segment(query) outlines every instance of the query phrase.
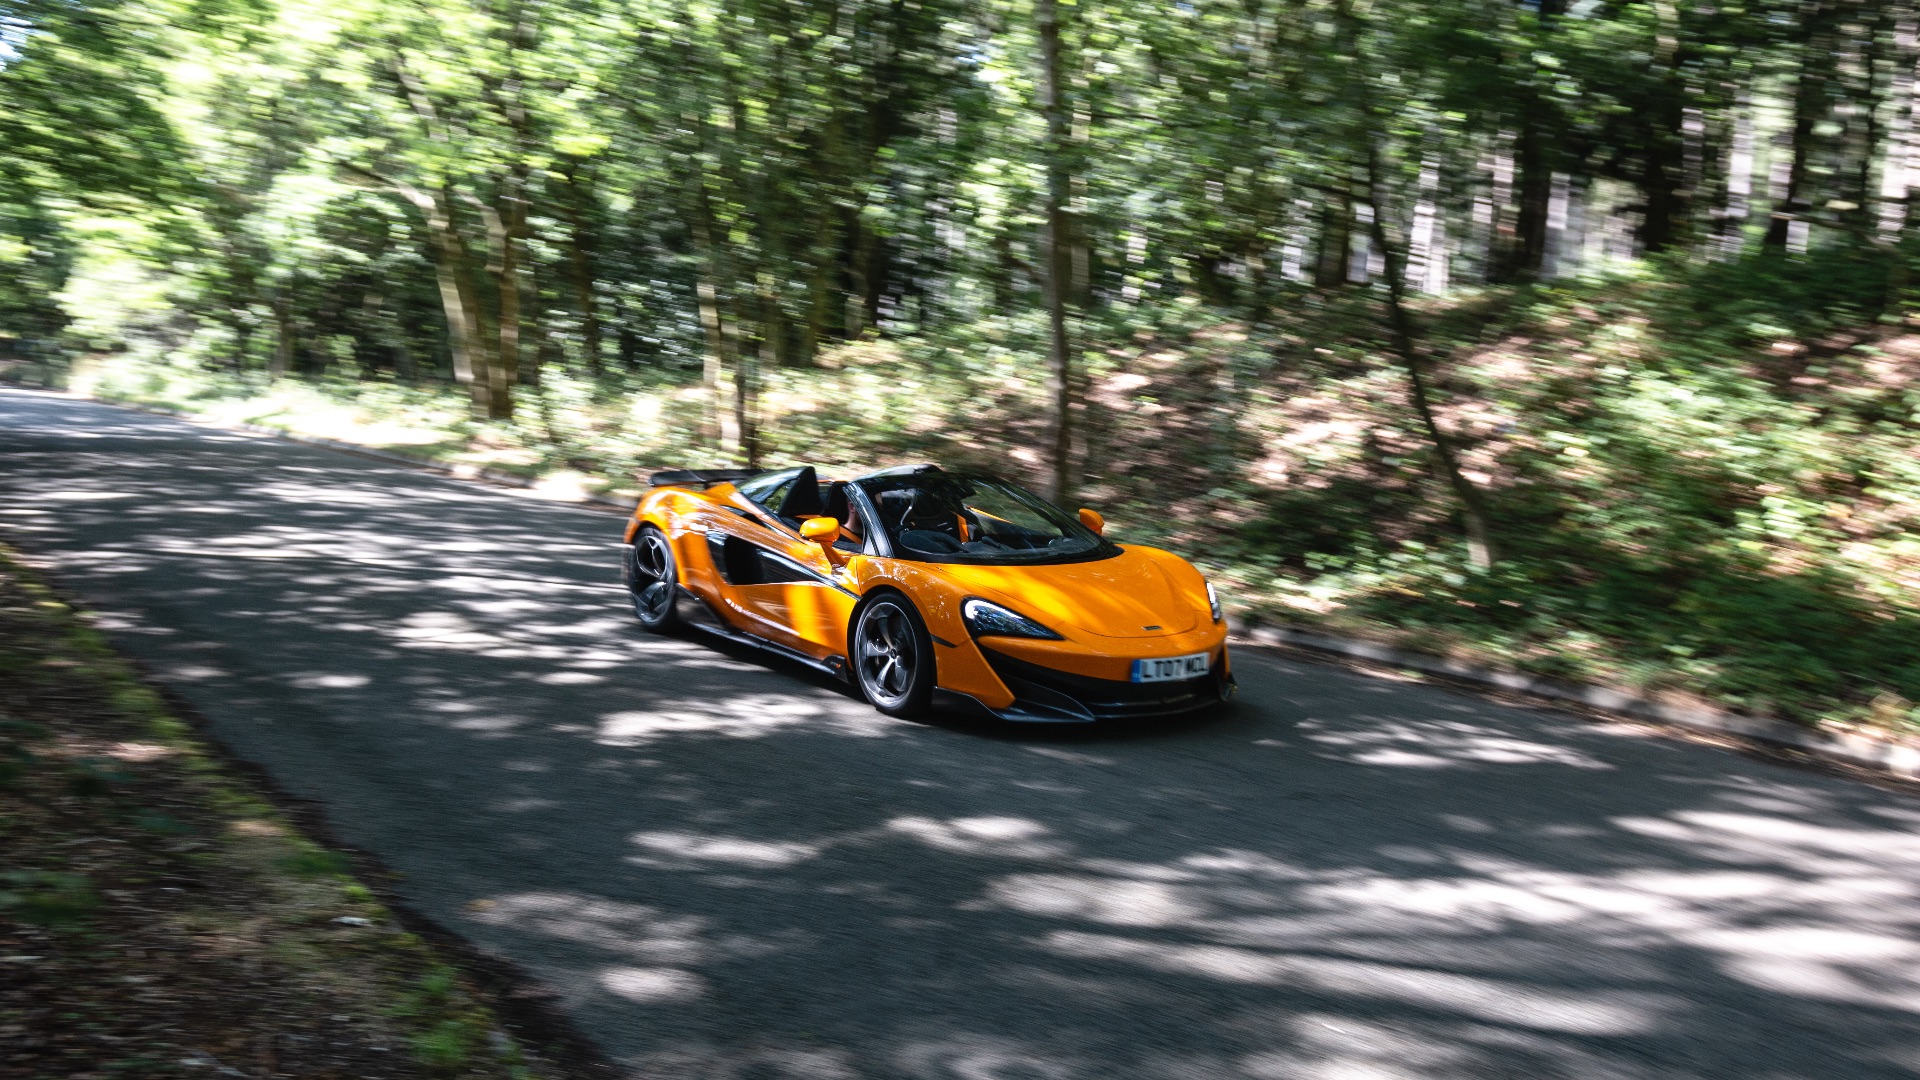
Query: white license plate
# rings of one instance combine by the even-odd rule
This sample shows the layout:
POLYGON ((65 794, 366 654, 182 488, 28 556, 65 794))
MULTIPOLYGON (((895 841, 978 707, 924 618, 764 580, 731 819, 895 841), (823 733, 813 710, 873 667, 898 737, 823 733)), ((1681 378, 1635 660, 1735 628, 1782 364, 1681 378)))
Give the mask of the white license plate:
POLYGON ((1134 660, 1130 680, 1135 683, 1146 683, 1190 679, 1205 675, 1210 671, 1210 654, 1200 653, 1178 657, 1134 660))

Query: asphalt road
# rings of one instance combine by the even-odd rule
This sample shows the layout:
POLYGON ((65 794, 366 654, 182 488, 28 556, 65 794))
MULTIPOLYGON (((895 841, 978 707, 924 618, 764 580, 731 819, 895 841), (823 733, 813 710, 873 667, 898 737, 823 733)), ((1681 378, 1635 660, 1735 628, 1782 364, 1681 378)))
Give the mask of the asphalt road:
POLYGON ((1242 703, 1215 720, 1110 732, 893 721, 802 670, 636 628, 617 585, 618 518, 345 455, 47 396, 0 390, 0 535, 42 559, 107 618, 120 641, 193 701, 232 748, 326 808, 339 834, 406 875, 400 888, 421 912, 546 980, 609 1056, 645 1078, 1055 1080, 1518 1078, 1878 1078, 1920 1073, 1920 799, 1542 711, 1242 651, 1242 703))

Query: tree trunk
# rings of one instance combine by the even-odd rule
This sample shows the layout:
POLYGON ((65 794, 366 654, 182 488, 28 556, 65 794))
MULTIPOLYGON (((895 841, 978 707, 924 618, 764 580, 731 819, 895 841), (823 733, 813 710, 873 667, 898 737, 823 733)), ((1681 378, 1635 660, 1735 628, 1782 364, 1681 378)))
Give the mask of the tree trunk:
POLYGON ((518 379, 521 330, 521 286, 517 239, 509 232, 503 255, 498 285, 499 293, 498 342, 489 374, 489 420, 512 420, 514 411, 513 389, 518 379))
POLYGON ((1665 125, 1648 125, 1643 138, 1647 146, 1643 163, 1642 184, 1645 196, 1645 208, 1640 233, 1642 248, 1650 255, 1671 249, 1679 238, 1679 224, 1684 214, 1684 200, 1681 194, 1684 182, 1683 163, 1675 160, 1674 146, 1665 125))
MULTIPOLYGON (((1547 251, 1548 223, 1555 163, 1552 152, 1555 135, 1551 110, 1541 90, 1527 81, 1517 86, 1520 96, 1511 163, 1516 209, 1511 235, 1493 259, 1493 280, 1507 282, 1532 281, 1542 276, 1547 251)), ((1533 0, 1525 5, 1535 8, 1538 48, 1547 50, 1557 17, 1565 10, 1565 0, 1533 0)))
MULTIPOLYGON (((797 365, 810 366, 815 365, 826 330, 830 304, 830 289, 831 245, 817 245, 811 257, 806 318, 794 361, 797 365)), ((829 227, 824 215, 821 222, 822 228, 829 227)))
POLYGON ((1916 44, 1920 44, 1920 21, 1911 2, 1901 6, 1897 15, 1894 39, 1894 75, 1891 88, 1892 106, 1888 136, 1888 150, 1882 173, 1879 194, 1878 231, 1883 242, 1897 242, 1909 218, 1908 200, 1911 188, 1912 169, 1916 162, 1916 105, 1920 105, 1915 93, 1916 44))
POLYGON ((526 384, 534 391, 535 405, 546 440, 550 445, 557 447, 564 445, 563 437, 556 427, 551 394, 544 378, 544 369, 550 344, 550 334, 536 321, 535 342, 526 384))
POLYGON ((705 445, 721 449, 724 436, 722 418, 725 408, 722 383, 725 376, 734 366, 729 355, 729 336, 724 324, 720 301, 718 254, 714 247, 708 201, 703 189, 697 196, 693 225, 694 240, 699 252, 696 289, 699 318, 706 346, 702 366, 702 383, 705 401, 700 436, 705 445))
POLYGON ((237 374, 244 372, 252 352, 255 330, 251 322, 238 325, 228 324, 234 335, 234 343, 230 357, 230 368, 237 374))
POLYGON ((640 353, 638 337, 632 328, 642 312, 628 298, 617 295, 611 300, 615 358, 618 369, 622 371, 632 371, 638 366, 640 353))
POLYGON ((456 231, 446 190, 429 193, 401 185, 396 188, 421 211, 433 244, 437 284, 449 332, 449 344, 455 381, 469 390, 471 414, 478 420, 486 417, 490 399, 484 379, 476 376, 486 368, 475 361, 483 350, 478 300, 469 278, 467 245, 456 231))
POLYGON ((1092 309, 1093 246, 1088 235, 1085 211, 1088 195, 1088 177, 1082 172, 1073 172, 1070 163, 1087 160, 1087 149, 1091 136, 1092 118, 1086 76, 1086 66, 1078 68, 1074 84, 1079 97, 1072 112, 1068 138, 1071 149, 1067 158, 1068 197, 1063 206, 1070 268, 1068 302, 1073 309, 1084 312, 1092 309))
MULTIPOLYGON (((1363 66, 1357 66, 1356 93, 1364 129, 1358 133, 1364 144, 1366 197, 1372 211, 1369 224, 1372 241, 1379 252, 1387 290, 1388 328, 1393 350, 1399 356, 1407 376, 1411 402, 1435 452, 1437 471, 1459 501, 1472 566, 1488 569, 1499 558, 1490 532, 1486 503, 1481 492, 1463 476, 1453 444, 1438 425, 1433 413, 1424 364, 1410 313, 1406 310, 1404 268, 1401 253, 1394 248, 1386 222, 1390 209, 1379 143, 1382 120, 1373 104, 1372 88, 1363 66)), ((1356 62, 1360 59, 1358 34, 1349 0, 1337 0, 1336 12, 1346 51, 1356 62)))
POLYGON ((601 356, 603 333, 595 292, 594 242, 583 206, 589 196, 582 184, 577 164, 570 164, 564 175, 568 187, 567 198, 559 201, 568 225, 568 263, 575 304, 580 321, 585 364, 589 375, 597 379, 605 372, 601 356))
POLYGON ((1487 159, 1489 200, 1486 230, 1485 279, 1490 282, 1504 281, 1513 262, 1517 238, 1514 216, 1510 211, 1514 196, 1515 163, 1514 156, 1515 133, 1507 129, 1495 133, 1487 159))
POLYGON ((490 329, 483 323, 480 335, 483 347, 477 351, 476 385, 480 385, 486 420, 508 420, 513 416, 512 385, 518 358, 520 295, 518 257, 517 216, 523 213, 523 204, 510 185, 503 201, 507 204, 506 214, 476 199, 471 200, 486 223, 489 257, 486 270, 494 279, 497 296, 497 321, 490 329))
MULTIPOLYGON (((456 382, 469 390, 471 416, 484 420, 491 409, 491 396, 486 374, 492 369, 486 358, 492 348, 483 329, 484 316, 469 270, 469 252, 453 218, 450 186, 445 182, 431 191, 418 189, 399 181, 381 180, 421 211, 433 243, 436 277, 449 332, 449 345, 456 382)), ((403 99, 422 120, 432 141, 448 142, 448 133, 427 93, 396 51, 390 61, 403 99)), ((376 174, 355 170, 377 179, 376 174)))
POLYGON ((551 336, 545 325, 544 315, 537 313, 529 317, 530 327, 531 351, 525 354, 518 373, 517 385, 538 391, 542 386, 551 336))
POLYGON ((850 228, 854 239, 848 264, 849 282, 844 324, 846 337, 851 340, 858 339, 872 321, 875 308, 873 286, 869 283, 875 238, 855 211, 850 228))
POLYGON ((696 286, 699 317, 706 346, 702 366, 702 384, 705 401, 700 436, 703 444, 718 447, 721 441, 720 419, 722 374, 730 366, 726 356, 726 337, 722 326, 717 291, 710 269, 702 267, 696 286))
POLYGON ((1019 262, 1014 255, 1011 234, 1005 222, 1001 222, 995 230, 992 238, 993 266, 991 283, 996 311, 1002 314, 1011 312, 1014 302, 1014 279, 1019 262))
POLYGON ((891 266, 890 249, 884 238, 870 230, 863 230, 867 237, 862 278, 864 283, 862 299, 864 317, 866 325, 875 327, 879 326, 881 301, 887 295, 891 266))
POLYGON ((1864 35, 1847 35, 1848 44, 1841 60, 1844 70, 1850 69, 1861 74, 1860 81, 1843 86, 1843 95, 1855 105, 1853 112, 1859 118, 1857 138, 1853 135, 1854 123, 1848 123, 1849 138, 1856 155, 1851 183, 1843 198, 1852 208, 1839 210, 1841 216, 1852 220, 1856 229, 1871 220, 1875 193, 1874 168, 1880 157, 1885 134, 1880 125, 1881 102, 1884 88, 1880 81, 1882 57, 1881 25, 1884 18, 1876 1, 1870 6, 1859 0, 1853 0, 1852 20, 1863 23, 1864 35))
POLYGON ((1791 157, 1785 188, 1773 210, 1764 242, 1766 248, 1782 250, 1788 245, 1790 223, 1806 218, 1811 206, 1809 171, 1815 125, 1826 115, 1825 26, 1830 0, 1808 0, 1802 7, 1801 25, 1803 29, 1793 103, 1793 120, 1790 133, 1791 157))
POLYGON ((1327 202, 1323 204, 1318 256, 1315 269, 1315 285, 1324 288, 1339 287, 1347 282, 1352 246, 1351 224, 1354 216, 1351 198, 1344 190, 1339 194, 1329 196, 1327 202))
POLYGON ((1545 264, 1553 180, 1552 165, 1547 152, 1548 137, 1538 116, 1530 114, 1523 123, 1516 141, 1515 155, 1517 208, 1514 243, 1501 279, 1507 281, 1532 281, 1540 278, 1545 264))
POLYGON ((530 162, 537 152, 526 102, 527 85, 519 66, 519 57, 535 48, 537 39, 523 3, 512 0, 502 5, 501 17, 511 25, 506 37, 506 73, 499 80, 484 80, 489 100, 513 133, 512 153, 499 180, 498 207, 482 206, 492 247, 488 268, 497 275, 498 314, 494 346, 488 357, 488 418, 504 422, 514 417, 514 388, 518 380, 522 334, 521 317, 523 282, 522 251, 529 228, 529 200, 530 162))
POLYGON ((1734 92, 1734 123, 1732 140, 1726 172, 1726 196, 1722 222, 1721 249, 1728 255, 1738 254, 1746 244, 1746 225, 1751 212, 1752 181, 1755 158, 1755 129, 1751 85, 1743 81, 1734 92))
POLYGON ((1415 276, 1415 285, 1420 291, 1431 294, 1445 293, 1449 285, 1447 260, 1448 242, 1444 212, 1439 208, 1440 153, 1437 147, 1426 150, 1422 160, 1413 234, 1410 243, 1410 266, 1415 276))
POLYGON ((1070 137, 1068 112, 1062 97, 1062 67, 1059 17, 1056 0, 1035 0, 1035 18, 1041 51, 1040 107, 1046 121, 1045 267, 1045 298, 1049 327, 1047 393, 1053 421, 1051 456, 1050 497, 1063 508, 1072 496, 1072 372, 1066 310, 1072 267, 1066 216, 1072 183, 1065 155, 1070 137))
POLYGON ((1463 475, 1451 439, 1439 428, 1432 410, 1424 364, 1405 302, 1404 270, 1400 253, 1393 247, 1385 222, 1388 208, 1379 152, 1369 131, 1367 151, 1368 194, 1373 210, 1370 227, 1372 238, 1381 255, 1387 287, 1390 339, 1406 370, 1412 404, 1435 452, 1438 471, 1459 501, 1472 565, 1482 569, 1489 568, 1498 557, 1489 526, 1484 495, 1463 475))
POLYGON ((1686 72, 1691 58, 1683 49, 1684 38, 1679 7, 1674 0, 1656 0, 1650 6, 1656 19, 1653 73, 1658 80, 1654 105, 1639 115, 1642 155, 1640 177, 1645 206, 1639 236, 1643 250, 1650 254, 1669 250, 1681 239, 1687 225, 1688 201, 1701 183, 1698 176, 1689 176, 1688 143, 1690 137, 1686 102, 1693 97, 1686 72))
POLYGON ((274 317, 275 333, 272 353, 269 359, 268 374, 270 380, 277 380, 285 376, 292 368, 295 344, 290 306, 283 287, 275 288, 271 305, 274 317))
POLYGON ((756 396, 758 372, 758 361, 754 351, 744 348, 741 339, 742 312, 736 311, 734 318, 727 321, 728 353, 733 359, 731 413, 735 453, 748 468, 757 468, 758 446, 756 396))

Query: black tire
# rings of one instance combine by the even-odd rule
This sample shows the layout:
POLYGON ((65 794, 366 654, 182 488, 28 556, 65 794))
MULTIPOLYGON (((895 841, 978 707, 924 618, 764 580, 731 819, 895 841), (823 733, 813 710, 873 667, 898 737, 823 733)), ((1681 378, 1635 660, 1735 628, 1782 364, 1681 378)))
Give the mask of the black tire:
POLYGON ((1237 694, 1237 681, 1226 664, 1226 652, 1222 651, 1222 663, 1216 670, 1214 678, 1218 700, 1217 708, 1224 708, 1230 705, 1237 694))
POLYGON ((653 525, 644 525, 636 534, 632 544, 627 545, 623 553, 624 578, 636 615, 642 626, 651 631, 660 632, 674 628, 679 622, 676 600, 677 572, 671 548, 663 534, 653 525))
POLYGON ((856 684, 870 703, 881 712, 894 717, 912 717, 925 713, 930 707, 936 680, 935 660, 930 636, 916 608, 902 595, 885 592, 864 604, 856 615, 850 639, 851 664, 856 684))

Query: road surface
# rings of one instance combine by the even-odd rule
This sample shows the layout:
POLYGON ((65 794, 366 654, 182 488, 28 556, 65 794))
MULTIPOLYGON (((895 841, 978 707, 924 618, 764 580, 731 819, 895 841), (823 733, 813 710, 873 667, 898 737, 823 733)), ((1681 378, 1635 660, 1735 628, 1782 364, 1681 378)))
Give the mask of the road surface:
POLYGON ((195 704, 229 746, 326 808, 338 833, 406 875, 399 888, 422 913, 551 984, 581 1028, 636 1076, 668 1080, 1212 1080, 1910 1077, 1920 1070, 1920 799, 1561 715, 1242 651, 1240 705, 1220 719, 1116 732, 893 721, 800 669, 637 629, 617 585, 618 518, 324 450, 27 392, 0 391, 0 535, 42 559, 107 618, 119 641, 195 704))

